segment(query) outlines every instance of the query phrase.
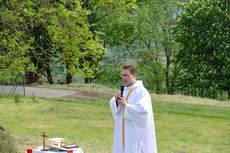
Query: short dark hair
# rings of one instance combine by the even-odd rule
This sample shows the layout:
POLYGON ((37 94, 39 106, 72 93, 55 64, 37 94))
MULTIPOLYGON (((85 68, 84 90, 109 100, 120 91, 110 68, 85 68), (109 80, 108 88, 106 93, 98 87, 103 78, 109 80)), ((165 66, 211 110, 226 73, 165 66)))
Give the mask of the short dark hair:
POLYGON ((127 65, 123 66, 123 69, 128 69, 129 70, 131 74, 136 74, 136 70, 135 66, 131 65, 127 65))

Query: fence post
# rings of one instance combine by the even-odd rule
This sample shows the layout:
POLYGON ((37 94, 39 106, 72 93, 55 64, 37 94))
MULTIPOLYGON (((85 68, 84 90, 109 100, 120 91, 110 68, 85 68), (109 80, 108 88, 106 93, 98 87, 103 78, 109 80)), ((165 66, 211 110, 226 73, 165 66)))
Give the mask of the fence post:
POLYGON ((23 76, 23 93, 25 97, 25 73, 23 76))

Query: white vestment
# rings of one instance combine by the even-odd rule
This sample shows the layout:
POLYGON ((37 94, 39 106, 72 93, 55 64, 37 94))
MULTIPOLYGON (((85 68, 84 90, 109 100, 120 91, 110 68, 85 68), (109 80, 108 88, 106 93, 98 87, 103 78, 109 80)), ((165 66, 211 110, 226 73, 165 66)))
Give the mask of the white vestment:
POLYGON ((125 100, 130 90, 133 89, 127 101, 128 102, 125 107, 124 115, 123 115, 123 106, 121 105, 116 106, 115 96, 110 101, 110 106, 113 116, 115 120, 114 137, 113 146, 113 153, 157 153, 156 144, 155 131, 153 113, 151 99, 150 95, 143 85, 141 81, 137 81, 135 84, 129 87, 125 87, 123 97, 125 100), (124 116, 124 138, 125 146, 123 152, 123 135, 122 120, 123 116, 124 116))

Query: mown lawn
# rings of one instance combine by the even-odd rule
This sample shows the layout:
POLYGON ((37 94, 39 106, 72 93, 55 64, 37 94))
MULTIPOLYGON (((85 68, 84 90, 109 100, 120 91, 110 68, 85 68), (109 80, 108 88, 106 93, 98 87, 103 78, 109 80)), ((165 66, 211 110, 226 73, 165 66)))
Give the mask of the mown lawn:
MULTIPOLYGON (((42 145, 42 139, 41 135, 44 130, 48 136, 48 138, 57 137, 64 137, 66 143, 74 143, 82 147, 85 153, 111 153, 112 151, 113 132, 114 122, 109 106, 109 99, 104 98, 100 98, 92 100, 76 100, 78 101, 52 99, 28 97, 19 97, 20 102, 16 103, 13 97, 7 98, 2 97, 0 100, 0 124, 9 132, 13 135, 20 151, 20 152, 24 153, 27 148, 37 147, 42 145)), ((172 153, 182 151, 180 152, 193 153, 230 153, 230 107, 216 106, 211 106, 196 104, 187 104, 167 102, 163 102, 157 99, 153 99, 154 112, 157 141, 158 153, 172 153)))

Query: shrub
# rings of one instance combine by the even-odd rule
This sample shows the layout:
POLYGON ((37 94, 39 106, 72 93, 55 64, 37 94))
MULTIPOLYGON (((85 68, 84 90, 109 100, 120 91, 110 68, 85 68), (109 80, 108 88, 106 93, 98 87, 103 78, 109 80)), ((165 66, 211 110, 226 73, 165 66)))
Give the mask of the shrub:
POLYGON ((228 92, 224 91, 222 92, 218 92, 217 95, 217 99, 223 101, 227 101, 228 99, 228 92))

